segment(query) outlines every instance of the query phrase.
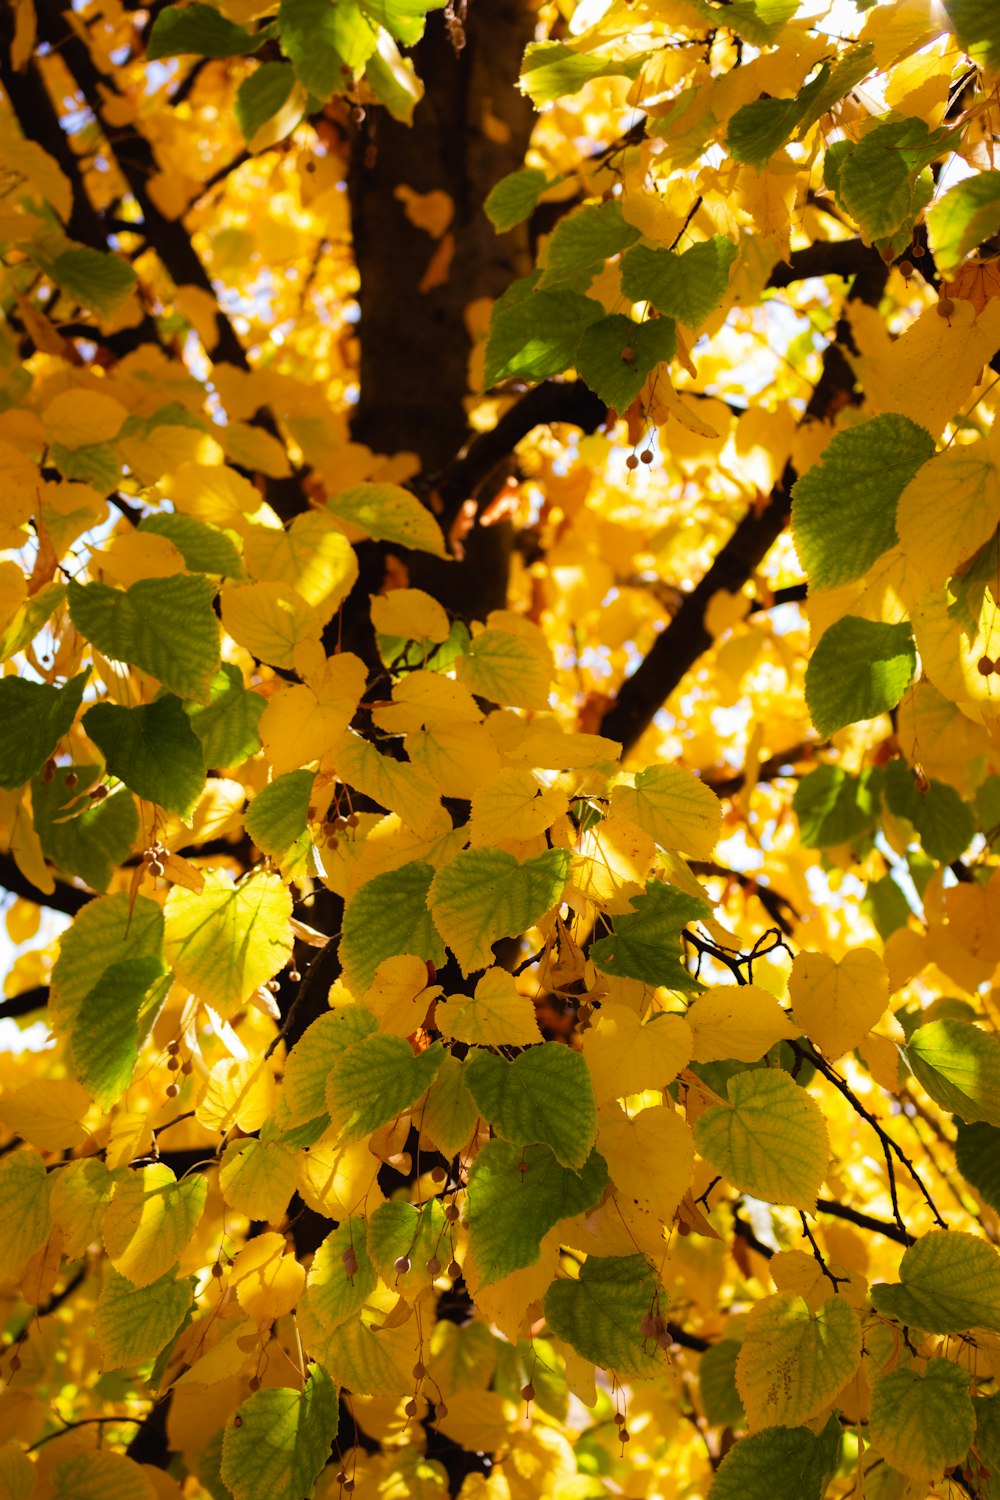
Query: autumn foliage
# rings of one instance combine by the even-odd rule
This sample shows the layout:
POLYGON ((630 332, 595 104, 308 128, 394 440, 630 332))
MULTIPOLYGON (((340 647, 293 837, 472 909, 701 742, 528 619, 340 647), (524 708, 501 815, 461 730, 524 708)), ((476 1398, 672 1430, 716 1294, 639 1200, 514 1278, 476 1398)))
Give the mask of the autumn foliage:
POLYGON ((282 1500, 461 1496, 465 1500, 847 1500, 1000 1495, 1000 580, 1000 9, 993 0, 530 0, 4 0, 0 8, 0 648, 0 862, 8 963, 0 1015, 0 1500, 282 1500))

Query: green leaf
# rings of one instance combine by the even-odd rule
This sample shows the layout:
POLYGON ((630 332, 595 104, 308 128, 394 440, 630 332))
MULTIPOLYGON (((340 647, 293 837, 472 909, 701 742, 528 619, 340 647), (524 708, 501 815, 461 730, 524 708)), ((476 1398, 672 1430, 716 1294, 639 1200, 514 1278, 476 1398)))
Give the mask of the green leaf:
POLYGON ((619 412, 625 412, 638 395, 648 377, 658 364, 668 361, 676 354, 675 326, 671 318, 659 318, 640 324, 621 314, 613 314, 590 325, 580 341, 575 358, 578 374, 608 406, 619 412))
POLYGON ((939 1229, 927 1232, 903 1254, 899 1269, 900 1283, 877 1283, 871 1287, 872 1302, 879 1311, 895 1318, 898 1322, 934 1333, 961 1333, 978 1326, 1000 1332, 1000 1253, 977 1235, 939 1229))
POLYGON ((484 1287, 538 1260, 542 1237, 561 1220, 584 1212, 595 1207, 609 1181, 605 1159, 593 1151, 579 1173, 561 1166, 548 1146, 519 1147, 496 1138, 487 1142, 477 1155, 469 1177, 467 1215, 470 1250, 484 1287))
POLYGON ((132 903, 126 891, 93 899, 79 912, 68 929, 59 936, 60 951, 52 972, 50 991, 50 1018, 58 1030, 65 1031, 72 1026, 83 1002, 108 969, 127 960, 162 956, 164 923, 162 907, 157 903, 139 894, 132 903))
POLYGON ((374 1032, 349 1046, 340 1057, 328 1078, 326 1088, 326 1107, 342 1142, 362 1139, 415 1104, 433 1080, 444 1055, 443 1045, 438 1041, 417 1055, 404 1038, 374 1032))
POLYGON ((139 1019, 144 1000, 163 973, 163 964, 158 955, 149 954, 112 963, 81 1001, 72 1027, 71 1044, 74 1065, 79 1078, 102 1110, 107 1110, 120 1099, 131 1082, 139 1048, 139 1019))
POLYGON ((333 6, 326 0, 281 0, 278 21, 282 50, 292 63, 299 80, 308 91, 324 103, 331 94, 340 93, 355 71, 363 66, 375 51, 378 37, 355 0, 340 0, 333 6))
POLYGON ((689 922, 703 919, 710 914, 709 904, 653 878, 647 883, 645 894, 633 898, 633 911, 614 917, 614 935, 602 938, 591 946, 590 956, 598 969, 615 976, 639 979, 649 984, 684 992, 700 987, 682 965, 680 933, 689 922))
POLYGON ((234 113, 245 140, 249 145, 261 130, 285 105, 295 84, 296 76, 294 67, 290 63, 265 62, 240 84, 234 102, 234 113))
POLYGON ((258 725, 267 703, 261 694, 245 688, 241 669, 233 663, 223 663, 221 671, 212 678, 209 703, 205 705, 185 703, 184 710, 201 745, 206 768, 221 769, 238 765, 260 749, 258 725))
POLYGON ((160 535, 170 540, 182 555, 186 566, 192 572, 239 579, 244 576, 243 563, 232 534, 198 518, 176 512, 157 512, 144 517, 138 527, 139 532, 160 535))
MULTIPOLYGON (((976 1430, 975 1447, 981 1462, 990 1470, 991 1482, 1000 1479, 1000 1392, 991 1396, 974 1399, 973 1404, 976 1415, 976 1430)), ((995 1483, 992 1488, 986 1490, 982 1500, 988 1500, 995 1495, 996 1488, 995 1483)))
POLYGON ((370 57, 365 68, 364 82, 393 118, 409 126, 412 122, 414 109, 423 96, 423 87, 410 60, 401 56, 396 50, 389 50, 393 45, 383 32, 378 49, 370 57))
POLYGON ((978 63, 992 69, 1000 68, 1000 17, 992 0, 945 0, 945 8, 952 28, 962 48, 978 63))
POLYGON ((944 1018, 919 1027, 908 1040, 904 1049, 904 1059, 926 1092, 942 1108, 956 1115, 966 1124, 985 1123, 1000 1128, 1000 1039, 971 1023, 944 1018))
POLYGON ((122 464, 112 443, 102 443, 85 446, 72 451, 58 443, 53 443, 50 451, 53 462, 65 478, 80 481, 92 486, 102 495, 107 496, 118 487, 122 473, 122 464))
POLYGON ((756 46, 769 45, 775 41, 786 24, 797 12, 801 0, 726 0, 727 8, 723 13, 715 0, 696 0, 700 12, 709 22, 725 25, 756 46))
POLYGON ((736 1340, 724 1338, 713 1344, 702 1354, 698 1368, 699 1389, 706 1419, 710 1426, 746 1427, 746 1420, 736 1383, 736 1365, 741 1346, 736 1340))
POLYGON ((818 1416, 859 1369, 862 1356, 861 1324, 857 1312, 842 1298, 834 1294, 813 1311, 801 1295, 778 1295, 764 1298, 751 1309, 736 1368, 737 1387, 751 1428, 794 1426, 818 1416))
MULTIPOLYGON (((135 272, 123 257, 82 246, 78 246, 64 251, 46 268, 61 291, 78 303, 104 317, 111 317, 132 292, 137 280, 135 272)), ((80 474, 70 475, 66 477, 86 477, 80 474)))
POLYGON ((527 1048, 511 1063, 486 1050, 477 1050, 465 1065, 465 1080, 481 1115, 500 1137, 518 1145, 544 1144, 550 1147, 562 1165, 579 1170, 588 1159, 597 1136, 597 1112, 589 1071, 582 1055, 554 1041, 527 1048))
POLYGON ((375 540, 392 542, 412 550, 427 552, 439 557, 446 556, 443 537, 439 525, 430 512, 411 492, 391 483, 365 483, 340 492, 327 499, 327 509, 338 519, 375 540))
POLYGON ((170 1272, 149 1285, 138 1288, 108 1265, 104 1285, 94 1310, 93 1326, 105 1370, 130 1368, 156 1358, 178 1331, 192 1305, 192 1284, 188 1278, 176 1279, 170 1272))
POLYGON ((235 886, 225 873, 208 870, 200 893, 175 884, 165 903, 165 952, 178 980, 225 1018, 232 1016, 257 988, 278 973, 291 957, 293 939, 289 922, 292 910, 291 894, 278 875, 256 869, 235 886))
POLYGON ((213 4, 192 3, 186 6, 172 5, 159 12, 153 24, 146 50, 147 61, 154 61, 166 57, 196 55, 207 58, 223 58, 252 54, 267 40, 268 31, 253 35, 245 28, 226 19, 213 4))
POLYGON ((564 43, 530 43, 525 53, 520 82, 521 88, 537 107, 562 97, 576 94, 590 80, 601 77, 622 77, 633 79, 638 76, 649 54, 642 54, 620 61, 599 52, 579 52, 564 43))
POLYGON ((1000 1212, 1000 1128, 981 1122, 968 1125, 959 1123, 955 1147, 956 1164, 960 1173, 994 1211, 1000 1212))
POLYGON ((916 670, 916 652, 910 623, 888 624, 847 615, 828 628, 813 651, 805 676, 806 700, 814 726, 824 739, 850 724, 874 718, 898 705, 916 670))
POLYGON ((487 388, 512 377, 538 381, 560 372, 574 363, 578 345, 587 326, 605 315, 600 303, 572 290, 539 291, 534 289, 534 277, 515 283, 502 295, 493 308, 485 357, 484 382, 487 388))
POLYGON ((863 79, 872 70, 874 61, 874 41, 856 42, 845 50, 836 62, 824 64, 817 76, 797 95, 801 113, 795 132, 799 139, 863 79))
MULTIPOLYGON (((65 600, 66 588, 62 583, 54 582, 43 586, 35 595, 27 598, 0 632, 0 661, 5 661, 30 643, 65 600)), ((88 507, 87 516, 91 514, 88 507)))
POLYGON ((429 1090, 421 1118, 421 1133, 431 1140, 440 1152, 447 1157, 453 1157, 469 1142, 478 1119, 478 1112, 465 1080, 464 1064, 449 1053, 444 1059, 436 1077, 429 1090))
POLYGON ((321 1365, 310 1365, 304 1389, 274 1388, 258 1390, 240 1405, 236 1419, 227 1423, 223 1441, 221 1477, 235 1500, 301 1500, 312 1493, 317 1479, 329 1459, 338 1428, 338 1392, 321 1365))
POLYGON ((181 574, 167 577, 142 579, 124 591, 99 583, 69 585, 70 616, 75 626, 103 656, 138 667, 157 679, 167 690, 202 703, 209 702, 211 682, 219 667, 220 627, 212 605, 216 591, 211 581, 201 575, 181 574))
POLYGON ((370 1217, 368 1223, 368 1249, 373 1265, 384 1283, 412 1303, 421 1292, 433 1286, 434 1274, 426 1269, 428 1261, 435 1257, 441 1261, 447 1261, 447 1255, 441 1255, 447 1224, 442 1205, 436 1200, 431 1200, 418 1208, 408 1203, 396 1201, 381 1204, 370 1217), (396 1271, 396 1261, 405 1256, 411 1261, 410 1270, 405 1272, 396 1271))
POLYGON ((912 909, 908 900, 900 886, 889 873, 877 880, 869 882, 861 908, 870 918, 883 941, 887 941, 893 932, 907 925, 912 909))
POLYGON ((843 156, 837 182, 837 198, 855 220, 867 242, 887 239, 909 224, 921 205, 917 203, 917 179, 922 169, 946 150, 954 133, 942 128, 932 132, 923 120, 912 118, 882 122, 869 132, 843 156))
POLYGON ((579 1355, 614 1373, 618 1377, 650 1377, 663 1365, 663 1357, 653 1341, 645 1341, 639 1327, 652 1308, 657 1286, 656 1279, 643 1255, 620 1257, 589 1256, 580 1270, 578 1279, 557 1280, 549 1289, 544 1299, 544 1312, 550 1331, 569 1344, 579 1355))
POLYGON ((406 46, 415 45, 424 34, 427 12, 445 8, 448 0, 360 0, 361 7, 372 23, 383 27, 398 41, 406 46))
POLYGON ((841 1440, 840 1424, 833 1416, 817 1438, 807 1427, 775 1427, 745 1437, 731 1448, 716 1473, 709 1491, 709 1500, 822 1500, 837 1469, 841 1440))
POLYGON ((321 1335, 328 1334, 356 1315, 376 1288, 378 1277, 369 1255, 363 1223, 348 1222, 340 1226, 326 1237, 315 1253, 308 1275, 306 1291, 296 1310, 296 1319, 300 1323, 303 1337, 307 1344, 313 1342, 313 1329, 321 1335), (358 1269, 349 1277, 343 1256, 353 1247, 358 1269))
POLYGON ((848 772, 838 765, 824 764, 800 779, 792 803, 799 822, 800 838, 804 847, 825 848, 861 840, 875 831, 881 809, 881 791, 883 779, 881 768, 867 767, 858 776, 848 772))
POLYGON ((445 961, 445 950, 427 908, 428 893, 435 873, 432 865, 419 861, 413 861, 368 880, 348 901, 344 915, 339 953, 347 988, 360 995, 370 987, 379 964, 385 959, 400 954, 412 954, 440 967, 445 961))
POLYGON ((314 771, 301 770, 288 773, 275 779, 254 797, 245 816, 246 831, 260 850, 278 862, 286 879, 306 873, 312 842, 308 827, 308 814, 315 777, 314 771))
POLYGON ((81 702, 88 674, 82 673, 60 688, 11 676, 0 679, 0 788, 15 789, 25 785, 55 751, 60 741, 72 725, 81 702))
POLYGON ((4 1228, 0 1243, 0 1276, 5 1284, 14 1282, 20 1275, 28 1258, 40 1248, 48 1235, 51 1223, 49 1206, 50 1184, 42 1156, 32 1147, 16 1146, 0 1159, 0 1212, 4 1228))
MULTIPOLYGON (((464 975, 486 968, 493 962, 492 944, 503 938, 517 935, 533 925, 560 900, 569 872, 569 854, 564 850, 551 849, 522 863, 511 854, 495 848, 476 848, 461 853, 437 873, 427 895, 427 903, 439 932, 457 959, 464 975)), ((402 945, 396 952, 417 951, 402 945)))
POLYGON ((224 1150, 219 1169, 219 1185, 227 1204, 249 1219, 278 1224, 285 1215, 297 1182, 297 1160, 295 1151, 281 1142, 273 1139, 264 1139, 266 1126, 261 1132, 261 1137, 234 1141, 224 1150))
POLYGON ((32 785, 32 806, 35 826, 44 853, 65 876, 77 877, 99 893, 106 890, 114 872, 130 853, 139 831, 138 815, 133 797, 123 789, 97 803, 91 803, 85 794, 100 777, 100 767, 92 765, 58 766, 50 781, 37 776, 32 785), (70 774, 76 779, 73 787, 66 784, 70 774))
POLYGON ((912 823, 928 856, 948 865, 965 851, 975 834, 975 821, 973 810, 952 785, 935 779, 923 790, 917 786, 912 773, 902 760, 894 760, 886 767, 884 781, 886 800, 893 814, 912 823))
POLYGON ((508 174, 495 185, 485 200, 484 209, 497 233, 506 232, 527 218, 533 211, 541 195, 548 187, 557 185, 561 178, 555 178, 550 182, 543 171, 536 169, 522 169, 508 174))
POLYGON ((355 1042, 377 1029, 377 1019, 360 1005, 342 1005, 334 1008, 317 1017, 290 1051, 285 1064, 284 1096, 293 1124, 312 1120, 326 1112, 326 1082, 345 1050, 355 1042))
POLYGON ((830 1146, 823 1114, 811 1096, 787 1073, 777 1068, 759 1068, 735 1075, 727 1082, 728 1104, 706 1109, 693 1126, 698 1151, 711 1168, 740 1190, 769 1203, 785 1204, 812 1213, 828 1164, 830 1146))
POLYGON ((944 275, 950 275, 971 251, 1000 231, 1000 171, 984 171, 965 179, 947 192, 931 207, 926 216, 929 244, 939 271, 944 275))
POLYGON ((587 204, 569 213, 559 221, 546 246, 544 263, 537 286, 544 291, 572 282, 575 290, 582 291, 603 268, 606 260, 636 244, 641 232, 624 219, 620 203, 615 198, 599 204, 587 204))
POLYGON ((946 1470, 963 1461, 975 1434, 975 1410, 969 1392, 970 1374, 946 1358, 930 1358, 923 1370, 899 1367, 873 1384, 868 1433, 869 1439, 895 1469, 913 1479, 929 1482, 940 1479, 946 1470))
POLYGON ((723 301, 728 285, 730 269, 737 253, 737 245, 726 236, 716 236, 681 253, 639 245, 629 252, 622 260, 622 290, 633 301, 651 301, 660 312, 681 322, 690 329, 697 329, 723 301))
POLYGON ((179 698, 167 693, 153 702, 130 709, 105 701, 88 710, 82 720, 85 731, 104 756, 108 774, 117 777, 138 796, 186 819, 204 792, 206 778, 202 747, 190 724, 179 698))
POLYGON ((788 99, 768 98, 754 101, 743 106, 735 112, 729 122, 725 146, 734 160, 747 164, 759 170, 764 167, 772 155, 784 145, 796 131, 805 113, 801 96, 788 99))
POLYGON ((904 416, 892 413, 881 415, 836 434, 824 450, 821 461, 799 478, 793 488, 792 527, 797 552, 813 589, 833 588, 861 577, 897 540, 895 516, 901 494, 922 465, 933 456, 935 445, 930 433, 904 416))

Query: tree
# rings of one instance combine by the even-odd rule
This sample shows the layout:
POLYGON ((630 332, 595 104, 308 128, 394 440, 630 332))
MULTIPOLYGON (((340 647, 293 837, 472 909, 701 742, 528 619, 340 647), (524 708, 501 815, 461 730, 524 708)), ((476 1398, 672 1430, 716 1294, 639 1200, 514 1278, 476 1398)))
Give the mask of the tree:
POLYGON ((366 1495, 748 1497, 991 1495, 1000 1469, 1000 1039, 997 1035, 1000 595, 998 170, 994 167, 1000 16, 988 0, 473 0, 235 0, 16 4, 1 13, 3 246, 0 868, 11 957, 3 1005, 0 1490, 78 1500, 366 1495))

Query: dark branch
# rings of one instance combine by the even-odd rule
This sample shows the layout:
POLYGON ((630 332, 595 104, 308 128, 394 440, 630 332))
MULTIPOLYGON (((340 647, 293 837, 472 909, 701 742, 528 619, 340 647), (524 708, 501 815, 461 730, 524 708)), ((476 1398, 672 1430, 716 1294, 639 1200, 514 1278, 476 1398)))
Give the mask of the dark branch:
POLYGON ((43 907, 73 916, 92 899, 92 893, 56 881, 55 891, 49 894, 40 891, 22 872, 11 854, 0 854, 0 888, 43 907))
POLYGON ((842 1219, 858 1227, 880 1235, 896 1243, 908 1247, 914 1239, 893 1222, 875 1217, 834 1200, 820 1199, 817 1203, 817 1213, 842 1219))
POLYGON ((49 1000, 49 989, 45 985, 32 988, 12 997, 0 1001, 0 1019, 18 1019, 46 1008, 49 1000))

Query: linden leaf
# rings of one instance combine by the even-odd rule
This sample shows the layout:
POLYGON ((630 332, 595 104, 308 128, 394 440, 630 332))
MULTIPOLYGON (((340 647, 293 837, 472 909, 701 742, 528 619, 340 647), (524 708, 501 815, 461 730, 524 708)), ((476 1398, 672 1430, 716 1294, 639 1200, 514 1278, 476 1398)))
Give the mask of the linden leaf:
POLYGON ((639 1328, 650 1309, 656 1287, 655 1277, 644 1257, 637 1255, 625 1257, 587 1257, 576 1279, 556 1280, 546 1295, 544 1305, 545 1316, 551 1332, 571 1345, 582 1357, 614 1372, 617 1377, 645 1378, 654 1375, 664 1360, 656 1345, 645 1341, 639 1328))
POLYGON ((711 1484, 708 1500, 822 1500, 838 1467, 842 1438, 839 1420, 833 1416, 817 1437, 808 1427, 775 1427, 753 1434, 734 1445, 722 1462, 711 1484))
POLYGON ((930 1358, 924 1369, 897 1369, 879 1379, 873 1389, 868 1431, 871 1441, 895 1469, 913 1479, 928 1482, 939 1480, 947 1469, 962 1462, 975 1435, 975 1410, 969 1393, 970 1375, 956 1364, 944 1358, 930 1358))
POLYGON ((979 1121, 1000 1128, 1000 1039, 970 1023, 954 1019, 942 1019, 927 1023, 913 1031, 903 1050, 904 1058, 923 1088, 938 1105, 960 1117, 968 1125, 979 1121))
POLYGON ((369 990, 381 962, 401 954, 411 954, 440 966, 445 960, 444 946, 429 913, 427 904, 435 872, 432 865, 416 860, 375 876, 358 889, 346 905, 339 951, 346 984, 356 994, 369 990))
POLYGON ((326 1104, 333 1124, 344 1142, 361 1139, 415 1104, 433 1080, 444 1054, 439 1042, 417 1055, 403 1038, 374 1032, 349 1046, 339 1058, 328 1078, 326 1088, 326 1104))
POLYGON ((430 512, 411 492, 391 483, 368 483, 341 491, 327 499, 327 509, 339 521, 363 535, 378 541, 392 542, 409 549, 423 551, 442 558, 447 556, 440 527, 430 512))
POLYGON ((899 540, 910 559, 931 584, 942 585, 992 537, 1000 520, 1000 481, 990 444, 982 442, 949 448, 922 465, 900 496, 896 517, 899 540))
POLYGON ((292 952, 292 935, 289 923, 292 906, 290 893, 278 876, 257 870, 235 886, 220 872, 208 871, 200 893, 174 885, 165 904, 165 951, 178 980, 224 1016, 232 1016, 253 992, 285 966, 292 952))
MULTIPOLYGON (((158 1493, 143 1466, 123 1454, 101 1451, 78 1451, 70 1457, 55 1462, 47 1476, 47 1488, 52 1500, 157 1500, 158 1493)), ((32 1491, 37 1476, 32 1468, 32 1491)))
POLYGON ((698 1063, 708 1063, 730 1059, 749 1063, 759 1061, 778 1041, 795 1039, 798 1032, 773 994, 757 984, 711 986, 695 999, 685 1017, 693 1037, 693 1060, 698 1063))
POLYGON ((15 1281, 29 1258, 45 1241, 50 1229, 49 1182, 41 1155, 32 1147, 18 1147, 0 1159, 0 1210, 5 1228, 0 1244, 0 1282, 6 1284, 15 1281))
POLYGON ((27 784, 55 749, 72 725, 83 696, 88 674, 82 673, 60 689, 11 675, 0 678, 0 788, 14 789, 27 784))
POLYGON ((342 1225, 327 1236, 314 1254, 308 1277, 305 1295, 299 1305, 297 1316, 303 1326, 303 1336, 312 1343, 308 1329, 314 1326, 324 1334, 328 1334, 355 1316, 375 1290, 378 1278, 369 1255, 366 1236, 361 1228, 350 1222, 342 1225), (345 1255, 352 1251, 356 1269, 349 1273, 345 1255))
POLYGON ((116 1186, 104 1220, 103 1235, 105 1248, 115 1269, 137 1287, 149 1286, 174 1267, 194 1234, 205 1208, 208 1184, 204 1176, 193 1175, 179 1182, 168 1166, 158 1163, 125 1173, 116 1186))
POLYGON ((734 1075, 727 1084, 729 1103, 705 1110, 694 1126, 696 1147, 711 1167, 736 1187, 766 1202, 787 1204, 811 1213, 827 1168, 830 1148, 825 1121, 818 1104, 781 1069, 758 1069, 734 1075))
POLYGON ((250 1219, 270 1223, 280 1222, 297 1185, 297 1165, 294 1151, 280 1142, 251 1138, 231 1143, 223 1154, 219 1170, 219 1186, 225 1200, 230 1206, 250 1219))
POLYGON ((797 1426, 822 1412, 857 1370, 861 1362, 861 1326, 857 1313, 842 1297, 832 1296, 813 1312, 801 1296, 777 1296, 766 1297, 751 1310, 736 1367, 736 1382, 750 1428, 797 1426))
POLYGON ((469 1245, 483 1286, 488 1286, 517 1270, 534 1264, 538 1259, 544 1235, 561 1220, 595 1207, 609 1181, 604 1159, 593 1151, 579 1173, 562 1166, 548 1146, 519 1147, 497 1138, 486 1143, 475 1159, 468 1184, 468 1213, 469 1245))
POLYGON ((722 806, 714 791, 693 774, 678 766, 651 766, 634 777, 634 786, 619 784, 613 788, 611 799, 612 812, 628 818, 649 834, 662 848, 681 851, 696 859, 709 859, 719 836, 722 816, 722 806))
POLYGON ((655 1105, 630 1116, 616 1104, 600 1110, 598 1125, 598 1146, 618 1193, 647 1209, 664 1226, 671 1225, 681 1200, 689 1189, 695 1154, 693 1137, 687 1124, 670 1105, 655 1105))
POLYGON ((550 849, 523 864, 506 851, 492 849, 470 849, 459 855, 436 874, 426 898, 436 926, 466 975, 491 965, 493 958, 492 945, 500 939, 519 934, 536 923, 556 904, 564 888, 569 868, 569 857, 565 850, 550 849))
POLYGON ((789 980, 789 993, 795 1020, 832 1061, 855 1048, 882 1017, 889 1003, 889 979, 884 963, 872 949, 858 948, 849 952, 838 962, 823 953, 801 952, 795 956, 789 980))
POLYGON ((486 970, 477 984, 474 997, 454 995, 437 1004, 435 1025, 444 1037, 454 1041, 489 1047, 529 1046, 542 1040, 532 1001, 518 992, 514 978, 505 970, 493 967, 486 970))
POLYGON ((633 911, 614 917, 614 935, 600 939, 591 945, 590 956, 597 968, 612 975, 638 979, 648 984, 684 992, 699 986, 681 963, 680 935, 687 923, 709 916, 708 902, 682 892, 653 878, 647 884, 645 894, 633 898, 633 911))
POLYGON ((604 1001, 584 1036, 583 1052, 598 1105, 649 1089, 664 1089, 689 1062, 692 1055, 692 1036, 686 1020, 677 1015, 658 1015, 642 1025, 637 1014, 624 1005, 604 1001))
POLYGON ((192 1303, 192 1286, 188 1279, 177 1280, 170 1272, 147 1286, 138 1287, 108 1266, 103 1287, 94 1310, 94 1333, 101 1351, 104 1369, 125 1369, 156 1358, 178 1331, 192 1303))
POLYGON ((494 1054, 478 1050, 466 1063, 465 1080, 480 1112, 500 1137, 520 1145, 548 1144, 562 1164, 578 1170, 586 1162, 596 1137, 597 1119, 593 1090, 586 1065, 580 1055, 557 1043, 547 1043, 526 1049, 510 1064, 494 1054))
POLYGON ((83 715, 83 729, 105 757, 107 775, 116 776, 139 797, 158 805, 165 811, 187 818, 204 792, 206 779, 203 751, 179 698, 167 693, 151 703, 129 708, 107 701, 96 704, 83 715))
POLYGON ((123 591, 101 583, 69 584, 70 615, 76 628, 106 657, 141 668, 178 696, 207 704, 220 659, 220 629, 213 607, 216 586, 201 574, 181 574, 173 577, 141 579, 123 591))
POLYGON ((916 670, 916 652, 910 623, 888 624, 848 615, 828 628, 813 651, 806 673, 806 700, 816 730, 824 739, 850 724, 870 719, 897 707, 916 670))
POLYGON ((899 1268, 900 1283, 877 1283, 870 1291, 875 1307, 902 1323, 936 1333, 961 1333, 975 1327, 988 1328, 1000 1332, 1000 1255, 995 1248, 975 1235, 934 1229, 926 1232, 903 1256, 899 1268))
POLYGON ((306 1284, 306 1273, 293 1254, 287 1253, 289 1248, 284 1235, 276 1232, 266 1232, 251 1239, 235 1257, 229 1275, 229 1284, 244 1311, 261 1327, 269 1325, 295 1308, 306 1284))
POLYGON ((221 1479, 236 1500, 258 1500, 267 1495, 272 1500, 298 1500, 312 1493, 317 1479, 328 1460, 338 1429, 338 1393, 322 1365, 309 1365, 304 1390, 274 1387, 257 1391, 241 1404, 235 1420, 227 1423, 222 1447, 221 1479))

